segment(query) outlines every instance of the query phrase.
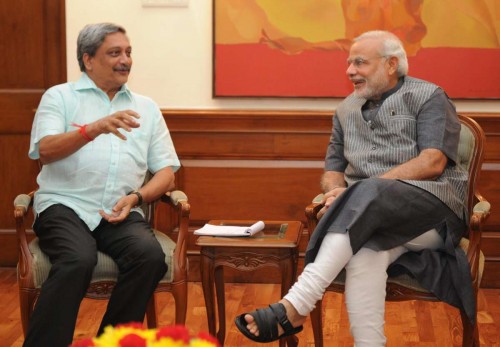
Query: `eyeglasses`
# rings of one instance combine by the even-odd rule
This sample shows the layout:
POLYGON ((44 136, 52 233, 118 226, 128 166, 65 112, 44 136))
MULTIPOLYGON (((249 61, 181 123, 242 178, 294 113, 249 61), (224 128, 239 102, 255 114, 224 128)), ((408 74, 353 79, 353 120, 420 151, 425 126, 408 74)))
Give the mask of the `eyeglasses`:
POLYGON ((360 68, 368 64, 370 60, 372 60, 382 58, 387 58, 387 56, 377 56, 379 57, 367 58, 367 59, 359 57, 352 59, 348 59, 347 62, 348 66, 354 65, 355 68, 360 68))

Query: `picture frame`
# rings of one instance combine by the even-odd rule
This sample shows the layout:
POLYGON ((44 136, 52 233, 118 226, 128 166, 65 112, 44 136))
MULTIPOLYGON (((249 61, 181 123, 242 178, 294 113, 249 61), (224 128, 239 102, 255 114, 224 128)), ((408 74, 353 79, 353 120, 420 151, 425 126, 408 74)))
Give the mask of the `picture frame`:
POLYGON ((353 39, 363 32, 370 30, 387 30, 396 34, 402 41, 408 53, 409 75, 432 82, 442 87, 452 99, 500 99, 499 67, 500 51, 498 33, 500 33, 499 22, 489 18, 488 9, 493 19, 497 10, 493 0, 430 0, 389 2, 380 0, 362 1, 351 0, 337 1, 322 1, 300 0, 291 2, 278 0, 249 0, 243 1, 213 0, 213 97, 337 98, 346 96, 352 92, 352 85, 346 75, 348 51, 353 39))

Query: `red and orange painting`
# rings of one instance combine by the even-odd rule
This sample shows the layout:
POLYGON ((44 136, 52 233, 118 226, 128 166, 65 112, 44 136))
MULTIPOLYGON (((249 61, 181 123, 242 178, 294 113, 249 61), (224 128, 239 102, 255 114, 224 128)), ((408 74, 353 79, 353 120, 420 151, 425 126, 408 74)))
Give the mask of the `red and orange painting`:
POLYGON ((445 89, 451 98, 484 99, 500 99, 500 0, 214 0, 214 60, 213 91, 215 97, 343 97, 351 93, 352 87, 345 74, 348 51, 353 38, 368 30, 385 30, 393 32, 401 39, 407 50, 410 68, 409 75, 436 83, 445 89))

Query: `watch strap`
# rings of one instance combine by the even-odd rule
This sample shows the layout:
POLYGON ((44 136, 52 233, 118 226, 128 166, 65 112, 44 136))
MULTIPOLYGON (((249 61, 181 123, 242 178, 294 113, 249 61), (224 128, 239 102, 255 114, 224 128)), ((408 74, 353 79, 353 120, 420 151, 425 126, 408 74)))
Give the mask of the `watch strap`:
POLYGON ((127 195, 135 194, 138 198, 138 202, 137 203, 134 207, 140 207, 143 203, 143 198, 140 192, 136 190, 129 192, 127 195))

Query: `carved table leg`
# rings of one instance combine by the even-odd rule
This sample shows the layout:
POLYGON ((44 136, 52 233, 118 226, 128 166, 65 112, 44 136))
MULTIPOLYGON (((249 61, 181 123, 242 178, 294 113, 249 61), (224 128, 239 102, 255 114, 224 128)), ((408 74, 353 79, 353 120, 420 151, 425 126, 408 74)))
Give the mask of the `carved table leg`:
POLYGON ((221 346, 225 345, 224 344, 225 336, 225 324, 226 320, 225 315, 225 302, 224 279, 224 270, 223 266, 217 266, 215 269, 215 284, 217 299, 218 319, 219 329, 217 333, 217 338, 221 346))
POLYGON ((214 268, 212 259, 206 255, 201 251, 201 264, 202 284, 205 302, 206 307, 207 311, 207 319, 209 332, 212 336, 216 336, 216 317, 214 309, 214 303, 215 299, 214 294, 214 268))
MULTIPOLYGON (((281 298, 286 294, 293 284, 296 276, 296 254, 292 253, 288 258, 280 260, 280 268, 282 277, 281 290, 281 298)), ((280 339, 279 344, 280 347, 285 347, 285 341, 288 347, 296 347, 298 344, 298 338, 294 335, 288 337, 280 339)))

